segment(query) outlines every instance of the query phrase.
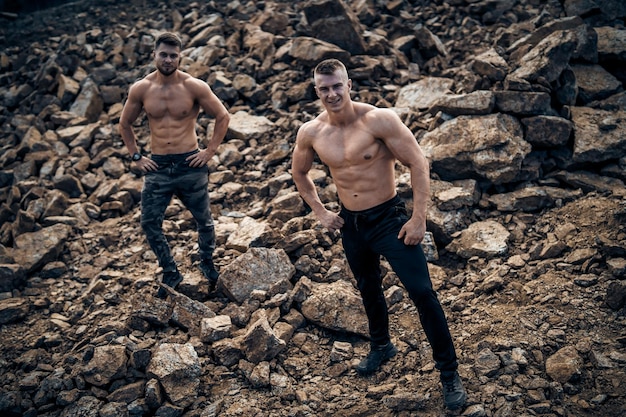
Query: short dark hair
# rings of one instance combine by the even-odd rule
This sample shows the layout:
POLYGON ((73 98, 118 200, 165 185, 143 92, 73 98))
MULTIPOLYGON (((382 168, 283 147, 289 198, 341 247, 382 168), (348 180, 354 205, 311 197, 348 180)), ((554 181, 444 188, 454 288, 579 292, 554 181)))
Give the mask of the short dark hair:
POLYGON ((180 37, 174 33, 170 32, 164 32, 156 39, 154 49, 156 50, 162 44, 178 47, 180 49, 182 49, 182 41, 180 37))
POLYGON ((332 75, 335 71, 340 70, 344 71, 347 75, 347 70, 345 66, 342 62, 337 59, 331 58, 332 59, 327 59, 318 63, 314 70, 314 75, 317 74, 332 75))

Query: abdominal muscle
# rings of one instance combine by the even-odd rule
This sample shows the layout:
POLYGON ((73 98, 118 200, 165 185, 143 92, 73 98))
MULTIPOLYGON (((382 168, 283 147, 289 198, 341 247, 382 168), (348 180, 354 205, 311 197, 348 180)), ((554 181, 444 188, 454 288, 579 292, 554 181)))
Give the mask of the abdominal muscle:
POLYGON ((345 170, 330 170, 336 186, 339 198, 343 206, 349 210, 356 211, 360 211, 369 209, 387 201, 394 197, 396 193, 395 186, 395 181, 392 169, 386 170, 359 170, 353 173, 346 172, 345 170))
POLYGON ((195 129, 195 123, 194 119, 187 119, 179 121, 166 120, 162 119, 158 121, 150 120, 151 140, 151 145, 152 153, 157 155, 180 154, 195 151, 198 147, 198 141, 195 129))

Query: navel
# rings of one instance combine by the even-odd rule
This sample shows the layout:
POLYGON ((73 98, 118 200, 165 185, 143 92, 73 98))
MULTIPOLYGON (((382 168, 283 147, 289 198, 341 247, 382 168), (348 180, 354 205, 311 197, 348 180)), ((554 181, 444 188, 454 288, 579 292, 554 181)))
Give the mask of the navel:
POLYGON ((365 154, 364 157, 365 160, 370 160, 372 157, 373 156, 369 154, 365 154))

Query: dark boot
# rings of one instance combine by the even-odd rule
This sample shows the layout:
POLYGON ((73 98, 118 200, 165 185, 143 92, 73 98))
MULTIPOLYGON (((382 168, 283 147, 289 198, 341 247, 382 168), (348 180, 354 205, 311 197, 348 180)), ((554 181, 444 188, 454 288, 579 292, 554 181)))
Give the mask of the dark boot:
POLYGON ((465 390, 463 387, 461 379, 457 371, 455 371, 452 375, 441 375, 441 380, 443 388, 444 402, 445 405, 448 409, 453 410, 460 408, 464 405, 467 399, 467 395, 465 390))
POLYGON ((183 277, 177 269, 173 271, 164 271, 162 280, 161 285, 157 293, 157 297, 164 300, 167 296, 167 290, 162 285, 166 285, 174 289, 179 284, 183 281, 183 277))
POLYGON ((356 369, 359 374, 365 376, 374 372, 385 362, 397 354, 397 349, 392 342, 388 342, 386 345, 378 346, 372 345, 369 354, 357 365, 356 369))
POLYGON ((209 285, 209 292, 214 292, 216 287, 219 276, 219 274, 216 269, 212 260, 210 259, 205 259, 200 262, 199 267, 205 277, 208 281, 209 285))

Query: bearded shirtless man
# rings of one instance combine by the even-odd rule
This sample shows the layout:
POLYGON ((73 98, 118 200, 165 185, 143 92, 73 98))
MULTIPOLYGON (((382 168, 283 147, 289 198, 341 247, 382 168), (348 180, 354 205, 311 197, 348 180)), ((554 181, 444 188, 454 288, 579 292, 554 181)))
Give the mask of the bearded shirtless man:
POLYGON ((404 286, 418 310, 421 323, 433 351, 433 356, 444 390, 444 404, 450 409, 457 409, 463 406, 467 397, 457 370, 458 366, 455 350, 443 310, 433 289, 423 251, 420 245, 426 231, 426 212, 429 199, 429 165, 413 134, 394 111, 352 101, 350 95, 352 83, 343 64, 339 60, 331 59, 320 62, 314 71, 315 90, 325 110, 316 118, 302 125, 298 131, 292 161, 292 175, 299 192, 324 227, 333 232, 340 229, 346 258, 356 280, 368 318, 370 337, 370 352, 356 367, 358 374, 367 375, 377 370, 381 364, 394 356, 398 351, 390 340, 388 312, 382 288, 380 257, 385 257, 404 286), (316 153, 329 168, 341 203, 341 212, 336 213, 324 208, 309 173, 316 153), (403 202, 396 193, 394 167, 396 160, 409 167, 413 197, 413 208, 410 218, 403 202))
MULTIPOLYGON (((182 43, 179 37, 172 33, 163 33, 156 40, 153 54, 156 70, 131 86, 119 122, 121 136, 135 164, 145 175, 141 198, 141 224, 151 248, 156 255, 163 272, 162 283, 174 288, 183 280, 162 230, 165 210, 175 194, 192 214, 197 224, 200 259, 199 267, 208 280, 211 292, 215 287, 218 277, 212 258, 215 247, 214 223, 211 215, 208 188, 208 169, 207 164, 226 135, 230 118, 228 111, 206 83, 179 70, 182 43), (147 114, 150 131, 151 157, 143 156, 139 151, 132 126, 143 110, 147 114), (212 136, 205 149, 199 150, 195 126, 200 109, 216 119, 212 136)), ((161 298, 166 297, 167 291, 161 286, 157 295, 161 298)))

